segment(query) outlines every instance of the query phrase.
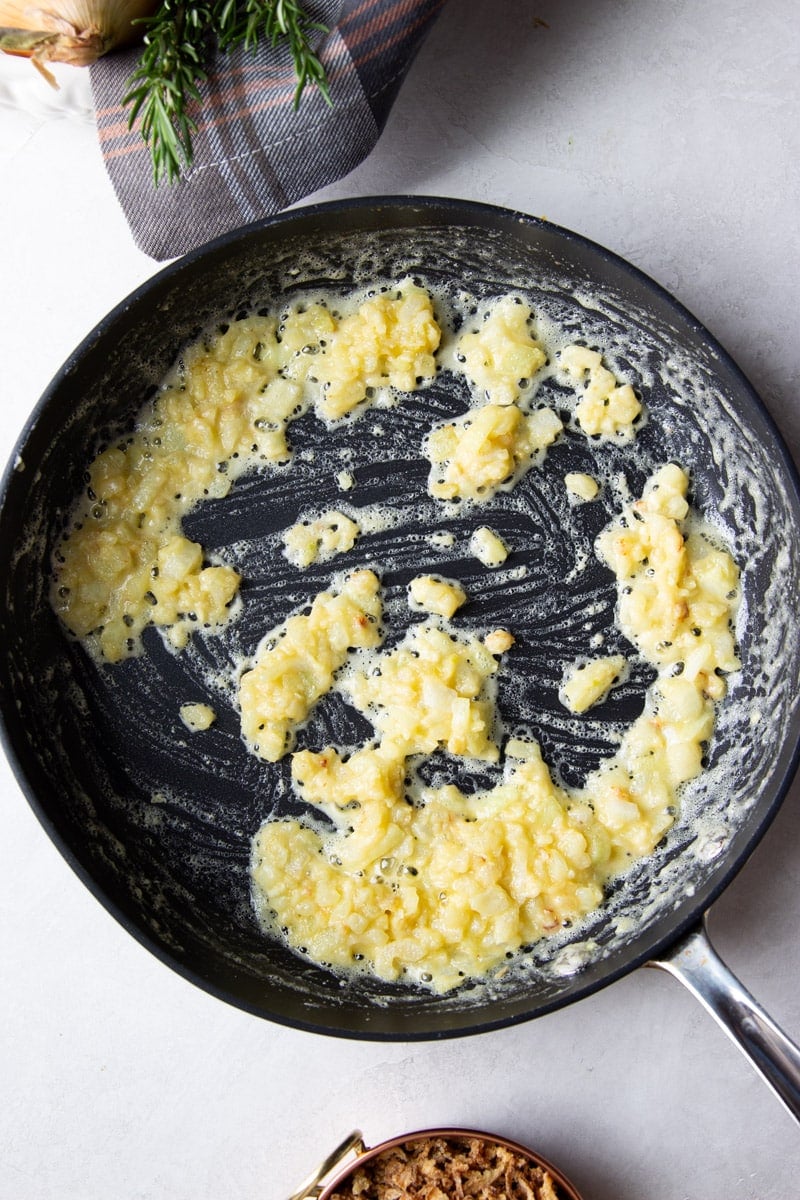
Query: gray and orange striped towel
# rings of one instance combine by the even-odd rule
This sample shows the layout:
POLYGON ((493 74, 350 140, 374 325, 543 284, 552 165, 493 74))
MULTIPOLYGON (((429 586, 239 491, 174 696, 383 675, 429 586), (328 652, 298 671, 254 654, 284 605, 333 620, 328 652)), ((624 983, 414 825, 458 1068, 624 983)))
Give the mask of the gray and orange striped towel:
POLYGON ((158 260, 175 257, 224 232, 275 213, 345 175, 364 159, 377 141, 408 68, 445 0, 306 0, 305 11, 329 30, 318 35, 317 53, 326 69, 333 107, 327 105, 315 85, 306 86, 298 110, 294 108, 295 77, 288 48, 263 45, 255 55, 242 51, 218 56, 202 90, 204 103, 195 110, 194 164, 176 184, 154 186, 149 152, 136 129, 130 130, 121 100, 138 59, 136 49, 102 58, 90 68, 98 131, 106 166, 138 247, 158 260))

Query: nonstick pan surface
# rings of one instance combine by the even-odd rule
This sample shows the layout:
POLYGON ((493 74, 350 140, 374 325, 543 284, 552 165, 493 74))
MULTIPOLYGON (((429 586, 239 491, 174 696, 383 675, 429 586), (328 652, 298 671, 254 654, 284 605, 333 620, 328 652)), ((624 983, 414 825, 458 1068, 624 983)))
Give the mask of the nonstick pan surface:
MULTIPOLYGON (((679 304, 630 265, 574 234, 520 214, 458 201, 391 197, 303 209, 227 236, 166 268, 115 309, 74 353, 41 399, 6 473, 0 527, 2 706, 7 749, 28 798, 47 831, 85 883, 136 938, 182 975, 231 1003, 276 1021, 338 1035, 405 1040, 464 1034, 529 1018, 584 996, 660 953, 693 925, 746 858, 775 812, 794 772, 800 725, 798 604, 800 505, 794 468, 766 411, 730 358, 679 304), (591 637, 602 632, 609 651, 626 645, 614 623, 614 584, 592 555, 593 538, 620 509, 611 486, 593 504, 569 506, 562 481, 567 470, 598 472, 635 495, 656 465, 676 460, 690 472, 693 506, 729 544, 742 572, 743 601, 737 627, 743 665, 720 708, 706 772, 688 788, 677 822, 657 851, 611 887, 607 903, 586 926, 530 948, 501 981, 469 984, 445 996, 359 977, 346 981, 304 960, 263 935, 250 900, 250 840, 267 815, 298 815, 285 764, 269 767, 246 752, 229 681, 266 632, 329 583, 337 562, 297 572, 280 553, 280 531, 310 510, 388 504, 397 524, 359 539, 345 566, 374 566, 383 574, 387 623, 396 634, 411 620, 404 600, 408 579, 425 569, 461 579, 471 600, 458 620, 465 628, 509 627, 517 636, 499 706, 506 729, 531 731, 560 781, 577 785, 613 748, 618 729, 640 712, 651 675, 634 657, 631 677, 608 701, 581 719, 568 719, 556 696, 564 664, 591 652, 591 637), (498 495, 490 510, 450 511, 426 499, 422 435, 434 421, 461 414, 470 404, 466 385, 445 374, 400 404, 327 429, 310 414, 291 425, 294 461, 288 469, 249 473, 224 498, 199 506, 184 523, 185 533, 242 571, 242 612, 220 635, 196 636, 181 654, 169 653, 151 628, 143 656, 100 668, 65 634, 48 605, 49 558, 95 446, 128 427, 185 342, 209 325, 322 286, 346 292, 411 274, 441 295, 471 294, 478 302, 514 290, 577 338, 606 347, 642 393, 648 414, 632 450, 567 432, 512 493, 498 495), (471 530, 487 522, 514 548, 506 572, 483 572, 465 549, 471 530), (210 700, 219 720, 203 735, 188 735, 177 714, 181 703, 210 700), (454 547, 434 550, 425 538, 434 529, 455 533, 454 547), (344 497, 334 479, 342 469, 352 470, 357 486, 344 497)), ((320 703, 302 737, 302 745, 361 744, 370 731, 344 704, 320 703)), ((429 768, 446 779, 463 769, 443 757, 429 768)))

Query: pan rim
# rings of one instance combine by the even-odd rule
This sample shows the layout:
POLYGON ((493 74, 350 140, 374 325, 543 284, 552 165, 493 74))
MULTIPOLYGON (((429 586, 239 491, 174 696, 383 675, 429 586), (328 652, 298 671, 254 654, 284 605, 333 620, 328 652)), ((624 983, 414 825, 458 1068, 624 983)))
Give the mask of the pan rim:
MULTIPOLYGON (((122 315, 143 302, 159 286, 174 281, 200 261, 208 259, 278 226, 291 235, 293 227, 321 222, 330 214, 363 214, 412 210, 441 226, 443 213, 451 226, 479 225, 513 231, 515 225, 544 230, 561 240, 589 251, 656 295, 710 349, 736 381, 769 432, 780 459, 780 475, 795 504, 800 505, 800 475, 779 428, 754 386, 709 329, 665 288, 627 260, 585 236, 535 216, 483 202, 442 197, 397 194, 366 197, 301 206, 229 232, 161 268, 132 291, 96 324, 60 367, 37 402, 13 448, 0 483, 0 529, 4 518, 10 482, 25 448, 56 393, 87 352, 111 330, 122 315)), ((464 1010, 465 1024, 457 1028, 408 1029, 398 1013, 399 1029, 355 1030, 320 1020, 269 1012, 191 968, 134 921, 106 891, 68 845, 45 808, 29 778, 12 731, 11 697, 4 674, 0 679, 0 738, 19 786, 48 836, 90 892, 128 933, 167 966, 208 993, 258 1017, 300 1030, 357 1040, 380 1041, 420 1041, 473 1035, 518 1024, 558 1009, 598 991, 666 951, 695 926, 748 860, 780 808, 800 763, 800 740, 796 738, 781 778, 773 784, 771 802, 744 823, 746 834, 735 855, 729 857, 700 902, 660 937, 641 936, 646 944, 639 952, 604 970, 600 977, 535 1004, 535 1008, 487 1019, 481 1006, 464 1010)))

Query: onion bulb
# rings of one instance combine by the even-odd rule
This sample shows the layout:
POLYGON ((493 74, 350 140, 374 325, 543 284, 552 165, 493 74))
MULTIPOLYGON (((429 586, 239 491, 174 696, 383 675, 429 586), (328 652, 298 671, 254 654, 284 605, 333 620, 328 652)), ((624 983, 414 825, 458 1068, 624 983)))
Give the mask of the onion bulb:
POLYGON ((63 62, 78 66, 89 65, 106 52, 142 38, 141 31, 133 23, 136 19, 150 16, 158 6, 158 0, 52 0, 49 7, 40 6, 35 0, 0 0, 0 48, 6 53, 30 58, 33 64, 54 87, 58 84, 45 65, 49 62, 63 62))

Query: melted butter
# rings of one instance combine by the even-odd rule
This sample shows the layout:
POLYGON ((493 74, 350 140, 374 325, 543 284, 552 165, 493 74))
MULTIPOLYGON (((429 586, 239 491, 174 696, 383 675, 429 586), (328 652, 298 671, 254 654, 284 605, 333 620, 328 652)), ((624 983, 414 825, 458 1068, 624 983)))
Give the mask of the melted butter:
MULTIPOLYGON (((205 336, 187 349, 155 401, 140 414, 135 434, 100 453, 88 468, 86 490, 74 506, 69 525, 54 556, 51 604, 67 628, 98 656, 111 662, 142 652, 141 633, 150 624, 162 629, 175 649, 184 648, 194 628, 219 629, 228 622, 241 577, 231 564, 208 565, 201 546, 182 536, 181 520, 202 500, 226 496, 235 480, 255 465, 283 463, 290 457, 286 429, 312 402, 321 419, 334 422, 368 401, 375 388, 413 389, 435 372, 433 354, 441 337, 428 294, 407 280, 390 292, 354 300, 338 323, 325 305, 301 302, 281 316, 251 316, 205 336)), ((289 534, 288 552, 302 566, 314 561, 318 553, 301 531, 289 534)), ((323 546, 322 555, 346 548, 346 536, 323 546)))
MULTIPOLYGON (((444 625, 416 625, 400 646, 350 670, 339 685, 351 703, 371 720, 378 741, 345 757, 334 747, 294 755, 291 771, 299 796, 334 820, 337 832, 324 834, 296 821, 267 821, 255 841, 253 874, 263 912, 311 957, 342 969, 362 964, 387 981, 407 975, 441 992, 502 966, 508 954, 584 918, 602 903, 605 883, 636 859, 650 854, 676 818, 680 787, 701 772, 703 751, 714 728, 714 703, 726 690, 722 673, 736 669, 731 632, 739 576, 731 557, 698 535, 684 538, 686 474, 668 465, 652 476, 642 494, 598 540, 598 551, 616 571, 623 628, 658 672, 643 713, 621 737, 619 749, 575 791, 556 785, 536 743, 513 738, 506 744, 503 780, 469 796, 453 784, 408 787, 409 759, 443 748, 457 757, 491 759, 499 756, 494 690, 495 664, 485 645, 444 625)), ((614 676, 624 668, 624 659, 612 661, 614 676)))
MULTIPOLYGON (((267 822, 253 845, 257 903, 266 923, 319 961, 357 970, 366 966, 387 980, 404 974, 443 992, 467 976, 483 976, 504 963, 507 954, 597 909, 607 879, 653 848, 674 819, 683 782, 697 776, 724 684, 717 672, 736 668, 724 636, 736 614, 730 588, 706 626, 711 647, 689 643, 682 598, 670 615, 652 608, 649 567, 615 527, 597 547, 618 575, 618 620, 659 674, 641 718, 621 738, 620 749, 577 794, 556 785, 533 742, 518 739, 505 746, 502 781, 469 796, 458 788, 420 785, 408 760, 444 744, 457 756, 497 757, 503 742, 495 708, 496 670, 456 694, 455 731, 435 725, 438 664, 428 664, 424 741, 398 736, 395 727, 419 715, 419 695, 411 706, 387 706, 351 671, 337 677, 345 659, 335 656, 289 722, 280 727, 263 757, 273 762, 284 753, 319 696, 340 688, 372 720, 378 741, 345 757, 335 747, 325 751, 325 799, 299 774, 294 779, 300 796, 338 822, 333 835, 293 822, 267 822), (353 779, 369 783, 367 804, 353 796, 353 779), (677 622, 675 640, 664 635, 671 619, 677 622), (363 850, 369 833, 379 858, 363 850), (528 856, 524 863, 513 857, 518 844, 528 856)), ((57 570, 53 604, 71 630, 110 659, 139 651, 138 589, 167 542, 181 537, 181 517, 207 495, 222 495, 244 469, 286 459, 288 424, 312 404, 325 422, 339 415, 319 398, 331 392, 331 374, 319 369, 321 343, 332 337, 338 318, 311 298, 284 315, 280 342, 273 318, 236 322, 236 339, 212 338, 192 349, 130 442, 116 447, 124 460, 100 457, 95 479, 112 479, 103 496, 106 510, 119 477, 118 517, 136 511, 137 486, 158 484, 146 463, 168 461, 153 451, 166 404, 171 467, 191 440, 194 422, 212 413, 211 454, 200 463, 202 490, 194 493, 192 472, 163 479, 163 525, 154 542, 134 551, 133 588, 119 563, 118 527, 92 512, 94 486, 78 507, 57 570), (83 543, 78 525, 99 522, 109 548, 83 543), (99 607, 80 619, 71 594, 80 590, 99 607)), ((500 380, 516 394, 493 406, 479 395, 470 413, 448 424, 459 434, 485 421, 490 428, 478 449, 463 453, 458 436, 440 453, 433 468, 456 473, 455 499, 488 500, 497 489, 510 494, 523 472, 539 462, 562 425, 551 409, 536 407, 538 391, 559 374, 557 350, 572 343, 555 321, 539 315, 535 340, 547 346, 548 361, 527 380, 500 380), (507 457, 474 483, 475 467, 486 447, 507 457), (550 424, 541 445, 524 445, 532 416, 550 424), (502 408, 515 429, 496 432, 502 408)), ((680 528, 679 538, 668 537, 669 585, 687 589, 709 610, 719 603, 719 574, 736 581, 728 553, 691 528, 687 515, 648 506, 647 493, 638 502, 647 522, 664 519, 680 528)), ((184 539, 172 545, 176 576, 186 562, 188 577, 221 568, 228 587, 200 624, 222 629, 238 584, 235 555, 219 568, 206 567, 202 549, 184 539)), ((383 364, 377 383, 348 378, 339 399, 347 412, 396 399, 389 389, 411 382, 410 366, 393 378, 383 364)), ((180 646, 198 622, 189 615, 192 597, 178 593, 170 610, 158 596, 150 617, 180 646)), ((604 483, 623 505, 632 499, 622 474, 604 483)), ((464 672, 463 645, 457 632, 439 628, 464 672)), ((615 387, 622 387, 612 347, 603 347, 615 387)), ((528 570, 521 567, 494 577, 511 584, 528 570)), ((261 712, 250 744, 261 753, 261 712)), ((323 447, 302 451, 308 462, 323 454, 323 447)), ((392 675, 394 659, 372 659, 392 675)), ((440 363, 457 341, 446 336, 440 363)), ((666 492, 686 491, 674 477, 666 492)), ((579 396, 567 400, 577 415, 579 396)), ((198 445, 208 430, 196 427, 198 445)), ((418 377, 429 378, 426 360, 418 377)))

